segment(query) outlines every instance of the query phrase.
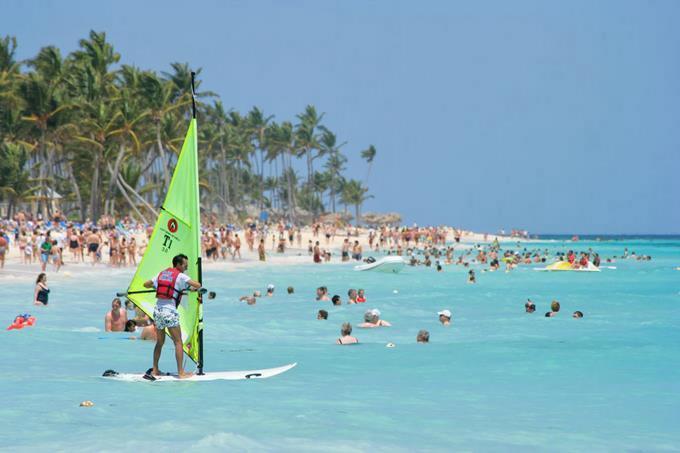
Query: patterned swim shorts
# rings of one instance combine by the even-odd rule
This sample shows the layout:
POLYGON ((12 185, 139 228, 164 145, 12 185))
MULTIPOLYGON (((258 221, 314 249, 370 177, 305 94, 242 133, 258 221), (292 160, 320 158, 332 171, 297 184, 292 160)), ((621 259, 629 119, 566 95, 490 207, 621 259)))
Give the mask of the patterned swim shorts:
POLYGON ((176 309, 172 307, 168 306, 161 306, 163 307, 156 306, 153 313, 154 321, 156 328, 160 330, 167 328, 173 327, 177 327, 180 325, 179 320, 179 315, 176 309))

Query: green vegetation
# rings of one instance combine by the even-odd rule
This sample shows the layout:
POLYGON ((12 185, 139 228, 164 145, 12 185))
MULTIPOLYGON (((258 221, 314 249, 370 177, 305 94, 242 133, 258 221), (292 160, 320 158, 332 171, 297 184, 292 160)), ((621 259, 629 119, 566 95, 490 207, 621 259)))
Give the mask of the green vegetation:
MULTIPOLYGON (((119 63, 121 58, 103 33, 92 31, 87 39, 80 40, 79 49, 63 57, 58 47, 44 46, 35 58, 25 61, 16 61, 16 40, 12 37, 0 38, 0 201, 6 205, 8 216, 30 201, 45 215, 51 215, 49 201, 58 192, 64 212, 71 219, 96 219, 103 215, 130 215, 145 222, 152 219, 168 185, 191 113, 191 71, 188 64, 172 63, 169 72, 158 73, 119 63)), ((202 209, 228 219, 267 209, 294 221, 301 215, 317 215, 324 212, 336 212, 336 203, 353 206, 358 217, 369 190, 358 180, 344 177, 346 159, 341 150, 346 143, 338 143, 337 135, 321 124, 325 115, 309 104, 293 121, 277 121, 257 107, 245 114, 225 109, 217 94, 200 91, 201 80, 196 79, 196 91, 200 138, 202 209), (306 168, 303 181, 295 167, 306 168)), ((372 145, 360 154, 370 165, 377 153, 372 145)))

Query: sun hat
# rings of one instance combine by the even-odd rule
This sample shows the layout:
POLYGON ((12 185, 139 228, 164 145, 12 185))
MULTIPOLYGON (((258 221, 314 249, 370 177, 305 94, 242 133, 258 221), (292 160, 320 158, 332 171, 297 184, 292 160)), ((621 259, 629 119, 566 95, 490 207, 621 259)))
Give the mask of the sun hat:
POLYGON ((446 309, 441 311, 440 311, 436 314, 441 315, 442 315, 448 318, 451 318, 452 316, 450 310, 446 309))
POLYGON ((375 309, 370 310, 370 313, 374 315, 379 317, 381 314, 381 313, 377 308, 373 308, 375 309))
POLYGON ((274 285, 270 283, 269 285, 268 283, 267 289, 270 290, 274 290, 275 288, 275 286, 274 285))

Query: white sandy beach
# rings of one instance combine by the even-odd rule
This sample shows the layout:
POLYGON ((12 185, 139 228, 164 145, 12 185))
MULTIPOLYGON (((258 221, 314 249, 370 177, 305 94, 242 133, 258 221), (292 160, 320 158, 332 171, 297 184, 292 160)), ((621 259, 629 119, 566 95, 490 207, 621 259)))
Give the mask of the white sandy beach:
MULTIPOLYGON (((312 258, 309 254, 307 248, 308 241, 319 241, 321 248, 330 250, 332 254, 331 264, 340 262, 340 248, 347 232, 340 229, 327 245, 324 234, 315 237, 310 227, 302 228, 302 247, 287 247, 285 253, 277 253, 271 242, 271 235, 267 241, 266 262, 259 261, 256 248, 251 252, 245 243, 241 247, 242 258, 233 260, 220 258, 216 261, 203 257, 203 266, 207 269, 218 269, 226 271, 236 270, 256 266, 278 266, 308 264, 313 264, 312 258)), ((64 264, 58 272, 54 272, 55 266, 50 262, 46 270, 52 281, 67 280, 85 274, 123 273, 134 272, 135 266, 131 265, 116 267, 109 265, 108 246, 104 245, 101 262, 93 266, 89 257, 85 256, 85 262, 76 261, 69 250, 65 249, 63 253, 64 264)), ((34 279, 40 272, 40 263, 35 261, 31 264, 22 263, 19 247, 12 242, 6 255, 5 266, 0 272, 0 281, 10 282, 16 280, 34 279)), ((485 240, 485 234, 462 230, 461 242, 456 246, 458 250, 470 247, 485 240)), ((351 241, 358 240, 363 247, 365 257, 377 252, 371 252, 368 248, 368 229, 359 229, 359 236, 350 236, 351 241)), ((515 242, 522 239, 487 234, 486 241, 515 242)), ((144 233, 134 233, 138 244, 143 244, 146 240, 144 233)), ((63 244, 63 232, 54 234, 63 244)), ((453 229, 451 229, 448 239, 453 239, 453 229)), ((141 254, 137 259, 138 264, 141 259, 141 254)))

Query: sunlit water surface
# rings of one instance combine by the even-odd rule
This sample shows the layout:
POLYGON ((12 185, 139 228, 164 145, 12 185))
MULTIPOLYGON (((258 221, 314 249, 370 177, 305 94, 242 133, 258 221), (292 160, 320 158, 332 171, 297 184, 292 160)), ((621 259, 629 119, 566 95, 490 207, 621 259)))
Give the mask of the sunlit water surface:
MULTIPOLYGON (((16 313, 32 312, 39 320, 34 328, 2 332, 3 350, 0 366, 0 450, 134 450, 152 448, 253 451, 358 450, 411 451, 415 449, 495 451, 570 450, 680 450, 680 273, 680 240, 628 240, 624 241, 531 244, 556 250, 595 248, 603 256, 621 255, 624 247, 653 256, 652 262, 618 261, 600 273, 538 273, 525 266, 510 273, 477 271, 478 284, 467 285, 465 268, 447 265, 441 274, 426 268, 406 268, 400 275, 354 272, 351 265, 299 265, 291 267, 253 267, 236 271, 207 266, 204 283, 219 293, 217 299, 205 303, 206 371, 263 368, 298 362, 294 370, 267 380, 161 384, 110 382, 99 377, 103 370, 142 371, 150 366, 153 344, 102 332, 104 315, 115 292, 128 286, 131 269, 94 273, 66 266, 62 275, 52 278, 50 308, 31 307, 32 276, 0 279, 3 290, 0 312, 8 325, 16 313), (343 321, 360 324, 364 310, 376 307, 394 327, 353 331, 362 344, 344 347, 334 345, 343 321), (337 307, 314 301, 314 289, 324 284, 345 300, 347 288, 366 288, 368 304, 337 307), (239 296, 275 283, 276 296, 251 306, 236 302, 239 296), (453 325, 447 329, 438 324, 436 312, 446 307, 454 313, 453 325), (559 299, 563 309, 556 318, 544 318, 551 299, 559 299), (431 331, 431 344, 416 344, 415 337, 420 328, 431 331), (537 313, 525 315, 523 305, 528 296, 538 304, 537 313), (329 321, 316 321, 316 311, 322 307, 330 312, 329 321), (570 318, 575 309, 586 313, 581 321, 570 318), (93 400, 93 408, 78 407, 82 400, 93 400), (284 294, 286 286, 295 286, 295 295, 284 294)), ((174 366, 170 347, 165 348, 161 366, 171 371, 174 366)))

